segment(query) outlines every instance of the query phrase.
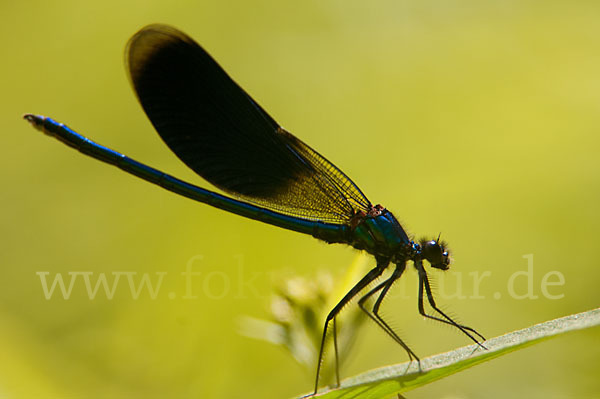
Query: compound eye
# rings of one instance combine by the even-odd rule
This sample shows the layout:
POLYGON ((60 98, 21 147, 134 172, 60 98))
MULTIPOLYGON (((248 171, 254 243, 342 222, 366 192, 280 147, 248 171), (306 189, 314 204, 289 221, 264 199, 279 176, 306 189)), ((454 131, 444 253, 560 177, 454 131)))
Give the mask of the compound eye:
POLYGON ((422 252, 423 258, 429 262, 432 267, 437 268, 442 270, 446 270, 449 268, 450 260, 450 255, 448 249, 447 251, 443 242, 441 243, 434 239, 435 240, 422 240, 422 252))

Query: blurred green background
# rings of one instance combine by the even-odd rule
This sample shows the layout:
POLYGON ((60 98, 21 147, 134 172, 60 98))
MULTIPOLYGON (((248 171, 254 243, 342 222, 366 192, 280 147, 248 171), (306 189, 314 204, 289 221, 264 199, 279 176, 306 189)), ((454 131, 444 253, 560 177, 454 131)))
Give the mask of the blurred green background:
MULTIPOLYGON (((120 397, 285 398, 312 390, 313 372, 297 364, 284 349, 239 335, 239 317, 269 318, 269 299, 277 276, 293 274, 309 277, 328 269, 340 280, 356 255, 353 249, 322 244, 308 237, 241 218, 179 197, 84 156, 36 132, 20 118, 25 111, 51 116, 101 143, 182 178, 206 186, 171 153, 156 134, 135 99, 124 72, 123 49, 130 35, 152 21, 172 24, 198 40, 273 117, 344 170, 372 200, 391 209, 412 234, 433 236, 441 232, 453 250, 454 264, 449 273, 431 271, 439 288, 450 294, 461 291, 466 298, 438 297, 443 307, 488 337, 599 306, 598 227, 600 223, 600 2, 389 1, 217 2, 197 1, 5 1, 0 2, 2 155, 0 161, 2 220, 0 234, 0 396, 9 398, 120 397), (148 273, 155 284, 158 272, 167 272, 155 300, 144 290, 136 301, 123 279, 110 300, 102 291, 91 301, 80 277, 67 301, 57 292, 47 301, 37 272, 49 272, 48 279, 76 271, 100 273, 127 272, 148 273), (526 254, 533 254, 533 300, 510 297, 507 284, 514 273, 527 270, 526 254), (564 274, 565 285, 547 288, 560 299, 548 299, 540 289, 544 275, 553 270, 564 274), (193 298, 188 298, 182 273, 190 261, 198 275, 193 278, 193 298), (492 274, 482 280, 477 299, 473 289, 473 272, 492 274)), ((408 398, 600 397, 599 329, 577 333, 506 356, 407 394, 408 398)), ((417 273, 410 270, 386 303, 384 312, 420 357, 470 344, 458 331, 421 319, 416 306, 417 273)), ((373 325, 363 328, 341 374, 345 376, 407 359, 404 352, 373 325)), ((515 278, 515 291, 521 295, 529 289, 525 276, 515 278)))

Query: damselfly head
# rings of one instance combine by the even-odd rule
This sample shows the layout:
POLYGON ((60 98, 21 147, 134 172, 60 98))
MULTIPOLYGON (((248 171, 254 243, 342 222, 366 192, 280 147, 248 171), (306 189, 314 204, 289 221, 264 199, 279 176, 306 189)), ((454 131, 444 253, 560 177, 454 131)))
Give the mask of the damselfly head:
POLYGON ((430 263, 432 267, 437 268, 443 270, 448 270, 451 260, 449 251, 446 247, 446 242, 440 241, 438 236, 438 239, 429 239, 431 240, 424 239, 420 241, 421 251, 422 257, 430 263))

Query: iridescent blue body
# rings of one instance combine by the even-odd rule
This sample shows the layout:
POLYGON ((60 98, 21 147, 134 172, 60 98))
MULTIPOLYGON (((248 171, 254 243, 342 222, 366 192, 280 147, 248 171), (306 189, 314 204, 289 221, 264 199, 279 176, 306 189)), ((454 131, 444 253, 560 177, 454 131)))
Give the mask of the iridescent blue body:
POLYGON ((355 183, 338 168, 306 144, 281 127, 239 86, 235 83, 204 49, 182 32, 165 25, 149 25, 138 32, 128 42, 126 58, 130 80, 144 110, 162 139, 185 164, 205 179, 231 196, 223 195, 183 181, 94 142, 53 119, 28 113, 25 118, 36 128, 89 156, 107 163, 177 194, 241 216, 309 235, 328 243, 343 243, 372 254, 377 263, 334 307, 325 320, 318 361, 314 394, 317 390, 326 336, 332 325, 337 364, 336 317, 343 307, 384 273, 390 264, 395 265, 390 275, 360 298, 358 304, 375 323, 407 352, 410 359, 419 359, 379 314, 379 308, 390 287, 402 275, 408 261, 412 261, 419 275, 419 311, 423 316, 454 326, 483 347, 472 334, 484 338, 473 329, 456 323, 436 306, 423 262, 427 261, 432 267, 445 270, 450 266, 450 256, 444 244, 437 239, 412 241, 392 213, 380 205, 373 206, 355 183), (424 295, 438 316, 429 315, 424 311, 424 295), (373 308, 367 308, 366 301, 377 294, 373 308))
POLYGON ((313 221, 276 212, 193 185, 130 158, 125 155, 94 142, 72 130, 67 126, 50 118, 37 115, 26 115, 27 120, 40 130, 87 155, 116 166, 129 173, 183 196, 238 215, 287 229, 310 235, 325 242, 348 244, 359 250, 364 250, 375 256, 388 258, 393 263, 406 261, 412 257, 412 252, 418 249, 391 212, 379 205, 375 206, 369 214, 355 216, 356 226, 313 221))
POLYGON ((283 214, 220 194, 185 182, 163 172, 134 160, 118 152, 94 142, 74 131, 65 125, 47 117, 29 114, 24 117, 35 127, 46 134, 55 138, 87 155, 120 168, 125 171, 180 195, 227 211, 242 216, 287 229, 310 235, 329 243, 348 243, 347 239, 351 234, 348 226, 304 219, 283 214))
POLYGON ((387 257, 394 263, 399 263, 411 258, 411 250, 415 250, 415 244, 409 238, 405 231, 391 212, 377 204, 373 209, 370 215, 361 215, 357 225, 352 231, 352 241, 350 244, 357 249, 364 250, 376 256, 387 257))

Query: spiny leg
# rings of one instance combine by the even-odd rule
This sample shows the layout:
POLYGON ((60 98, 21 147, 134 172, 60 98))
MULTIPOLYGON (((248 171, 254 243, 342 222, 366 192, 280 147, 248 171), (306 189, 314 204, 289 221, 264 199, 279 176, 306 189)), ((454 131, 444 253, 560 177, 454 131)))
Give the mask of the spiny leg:
POLYGON ((423 296, 423 291, 424 281, 420 281, 418 304, 420 314, 427 318, 444 323, 450 325, 455 326, 455 324, 462 328, 475 334, 485 341, 487 339, 479 333, 474 329, 464 325, 456 323, 427 314, 424 309, 423 296))
MULTIPOLYGON (((373 321, 393 339, 399 344, 404 347, 403 343, 395 333, 379 319, 370 311, 365 307, 365 302, 373 295, 384 288, 390 281, 390 279, 386 279, 386 280, 379 284, 374 288, 362 297, 358 302, 359 306, 369 318, 373 321)), ((410 360, 413 360, 413 354, 407 350, 410 360)))
POLYGON ((323 357, 325 341, 329 324, 337 315, 347 303, 351 301, 354 297, 374 280, 380 276, 388 265, 390 260, 377 259, 377 266, 366 274, 340 301, 330 312, 327 317, 325 323, 319 353, 315 383, 315 387, 313 395, 316 395, 318 388, 319 376, 323 357))
POLYGON ((334 343, 335 361, 336 382, 338 387, 340 386, 339 367, 339 355, 337 339, 337 328, 336 317, 334 317, 333 320, 333 339, 334 343))
POLYGON ((420 314, 427 318, 451 325, 459 329, 473 341, 478 345, 484 349, 488 349, 478 341, 469 331, 475 334, 485 341, 485 338, 475 330, 469 327, 461 325, 457 323, 438 308, 433 297, 432 291, 425 271, 421 261, 416 261, 415 265, 417 268, 419 276, 419 310, 420 314), (429 315, 424 311, 423 300, 423 286, 427 294, 428 301, 432 308, 441 315, 444 319, 429 315))
POLYGON ((392 275, 388 283, 383 289, 375 303, 372 310, 375 316, 390 332, 396 339, 399 344, 403 347, 408 354, 411 361, 413 356, 418 363, 420 369, 420 360, 418 356, 408 347, 392 328, 379 314, 379 310, 383 300, 387 294, 389 290, 393 284, 402 274, 405 268, 405 264, 401 266, 397 266, 392 275))
POLYGON ((359 307, 381 328, 397 343, 406 351, 409 357, 410 361, 415 360, 419 361, 418 357, 403 341, 387 323, 383 319, 378 313, 381 304, 383 299, 392 285, 401 275, 404 270, 404 265, 401 267, 397 267, 389 278, 378 285, 362 297, 359 301, 359 307), (375 303, 371 312, 364 306, 365 302, 373 295, 380 290, 382 290, 375 303))

